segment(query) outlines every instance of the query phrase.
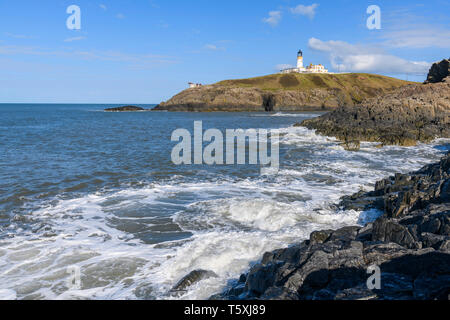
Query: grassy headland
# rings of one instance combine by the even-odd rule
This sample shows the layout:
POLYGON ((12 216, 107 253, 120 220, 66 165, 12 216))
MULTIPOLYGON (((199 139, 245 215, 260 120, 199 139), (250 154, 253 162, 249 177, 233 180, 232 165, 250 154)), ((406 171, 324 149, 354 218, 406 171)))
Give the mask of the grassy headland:
POLYGON ((368 98, 389 92, 397 88, 416 83, 379 75, 358 73, 338 74, 297 74, 275 74, 253 78, 221 81, 215 84, 184 90, 167 101, 160 104, 155 110, 208 112, 213 111, 306 111, 333 110, 341 106, 353 106, 368 98))

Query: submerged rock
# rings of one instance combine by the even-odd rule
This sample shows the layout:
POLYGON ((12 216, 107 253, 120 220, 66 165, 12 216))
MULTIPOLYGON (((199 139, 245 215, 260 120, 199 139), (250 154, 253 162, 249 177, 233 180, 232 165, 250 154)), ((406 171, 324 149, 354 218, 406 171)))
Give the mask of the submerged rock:
POLYGON ((438 163, 429 165, 418 171, 407 175, 398 174, 377 183, 374 192, 360 192, 344 199, 340 205, 345 208, 352 207, 350 202, 355 201, 358 208, 384 210, 383 216, 364 227, 346 227, 335 231, 329 230, 313 232, 308 240, 285 249, 276 250, 265 254, 260 263, 252 267, 248 274, 241 276, 241 281, 235 286, 214 298, 226 299, 327 300, 427 300, 440 299, 447 300, 450 293, 450 203, 449 199, 450 171, 450 152, 438 163), (381 271, 381 288, 372 290, 367 285, 367 281, 371 274, 367 270, 375 264, 381 271))

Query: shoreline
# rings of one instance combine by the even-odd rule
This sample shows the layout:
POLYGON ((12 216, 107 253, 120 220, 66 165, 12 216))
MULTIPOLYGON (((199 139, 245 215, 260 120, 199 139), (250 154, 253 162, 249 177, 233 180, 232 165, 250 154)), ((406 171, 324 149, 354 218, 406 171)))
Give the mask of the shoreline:
POLYGON ((373 192, 362 192, 343 197, 337 207, 363 211, 376 209, 385 212, 382 216, 365 226, 349 226, 336 230, 325 230, 312 232, 309 239, 286 248, 265 253, 261 260, 224 292, 214 295, 209 299, 240 300, 256 299, 267 300, 385 300, 396 299, 409 300, 438 299, 447 300, 450 290, 450 150, 439 162, 428 165, 417 171, 406 174, 398 174, 377 182, 373 192), (381 271, 381 289, 369 290, 366 283, 368 276, 367 269, 372 266, 378 266, 381 271))

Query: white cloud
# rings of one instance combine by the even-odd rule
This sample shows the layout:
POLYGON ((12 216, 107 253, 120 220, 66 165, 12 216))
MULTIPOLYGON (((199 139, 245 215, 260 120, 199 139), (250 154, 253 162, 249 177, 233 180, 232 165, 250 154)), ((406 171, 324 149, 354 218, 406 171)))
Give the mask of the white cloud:
POLYGON ((425 25, 420 27, 416 26, 413 28, 391 30, 384 33, 379 37, 385 41, 385 45, 400 48, 450 48, 450 30, 448 29, 425 25))
POLYGON ((309 41, 309 47, 314 50, 324 53, 328 55, 333 68, 342 72, 368 72, 390 74, 412 74, 423 75, 427 73, 432 63, 421 61, 409 61, 399 57, 390 54, 379 48, 372 46, 350 44, 342 41, 322 41, 312 37, 309 41))
POLYGON ((121 13, 118 13, 116 16, 116 18, 120 19, 124 19, 125 17, 125 15, 121 13))
POLYGON ((204 47, 205 49, 213 51, 223 51, 226 49, 223 47, 218 47, 217 45, 213 44, 206 44, 204 47))
POLYGON ((272 11, 270 12, 269 13, 269 17, 263 19, 263 22, 268 24, 274 27, 278 25, 282 18, 282 14, 281 11, 272 11))
POLYGON ((275 70, 279 71, 285 69, 294 68, 294 66, 289 64, 279 64, 275 66, 275 70))
POLYGON ((99 7, 104 10, 106 11, 107 10, 107 6, 104 4, 100 4, 99 7))
POLYGON ((33 37, 31 36, 20 34, 14 34, 7 32, 5 32, 4 35, 11 38, 20 39, 33 39, 33 37))
POLYGON ((125 63, 129 66, 146 67, 153 67, 159 65, 173 64, 180 63, 178 59, 169 56, 150 54, 136 54, 117 51, 100 51, 96 50, 88 51, 84 51, 68 49, 58 50, 47 50, 42 48, 27 46, 5 45, 0 45, 0 55, 11 56, 23 55, 42 56, 60 57, 70 59, 77 59, 97 61, 105 61, 121 63, 125 63))
POLYGON ((78 41, 86 39, 86 37, 82 36, 78 36, 80 37, 74 37, 65 39, 64 42, 69 42, 78 41))
POLYGON ((312 4, 308 6, 302 5, 298 5, 297 7, 293 8, 290 9, 291 13, 298 15, 301 15, 309 17, 310 19, 314 19, 314 18, 316 14, 316 10, 319 5, 320 4, 312 4))
POLYGON ((206 47, 204 48, 215 51, 216 50, 218 50, 217 46, 216 46, 212 44, 208 44, 204 46, 206 47))

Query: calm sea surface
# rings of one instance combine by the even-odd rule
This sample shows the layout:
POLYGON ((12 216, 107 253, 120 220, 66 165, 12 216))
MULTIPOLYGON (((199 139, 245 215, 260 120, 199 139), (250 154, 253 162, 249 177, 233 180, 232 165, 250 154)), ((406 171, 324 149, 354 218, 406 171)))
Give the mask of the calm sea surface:
POLYGON ((108 113, 101 111, 111 105, 50 105, 0 104, 0 299, 202 299, 220 291, 260 258, 264 252, 283 247, 307 238, 312 231, 354 224, 363 224, 377 216, 377 212, 338 211, 332 206, 341 196, 372 187, 376 180, 398 171, 407 172, 437 160, 449 146, 448 139, 412 148, 388 147, 380 149, 369 143, 363 144, 361 152, 347 152, 333 139, 324 137, 304 128, 293 128, 293 124, 319 114, 209 113, 170 113, 160 112, 108 113), (174 166, 170 157, 174 143, 169 140, 174 129, 183 128, 193 132, 194 121, 203 120, 204 129, 272 128, 280 130, 280 171, 277 175, 261 176, 259 166, 174 166), (169 292, 172 286, 185 275, 196 269, 213 270, 219 277, 200 281, 178 297, 169 292), (80 288, 69 285, 73 270, 80 270, 80 288))

